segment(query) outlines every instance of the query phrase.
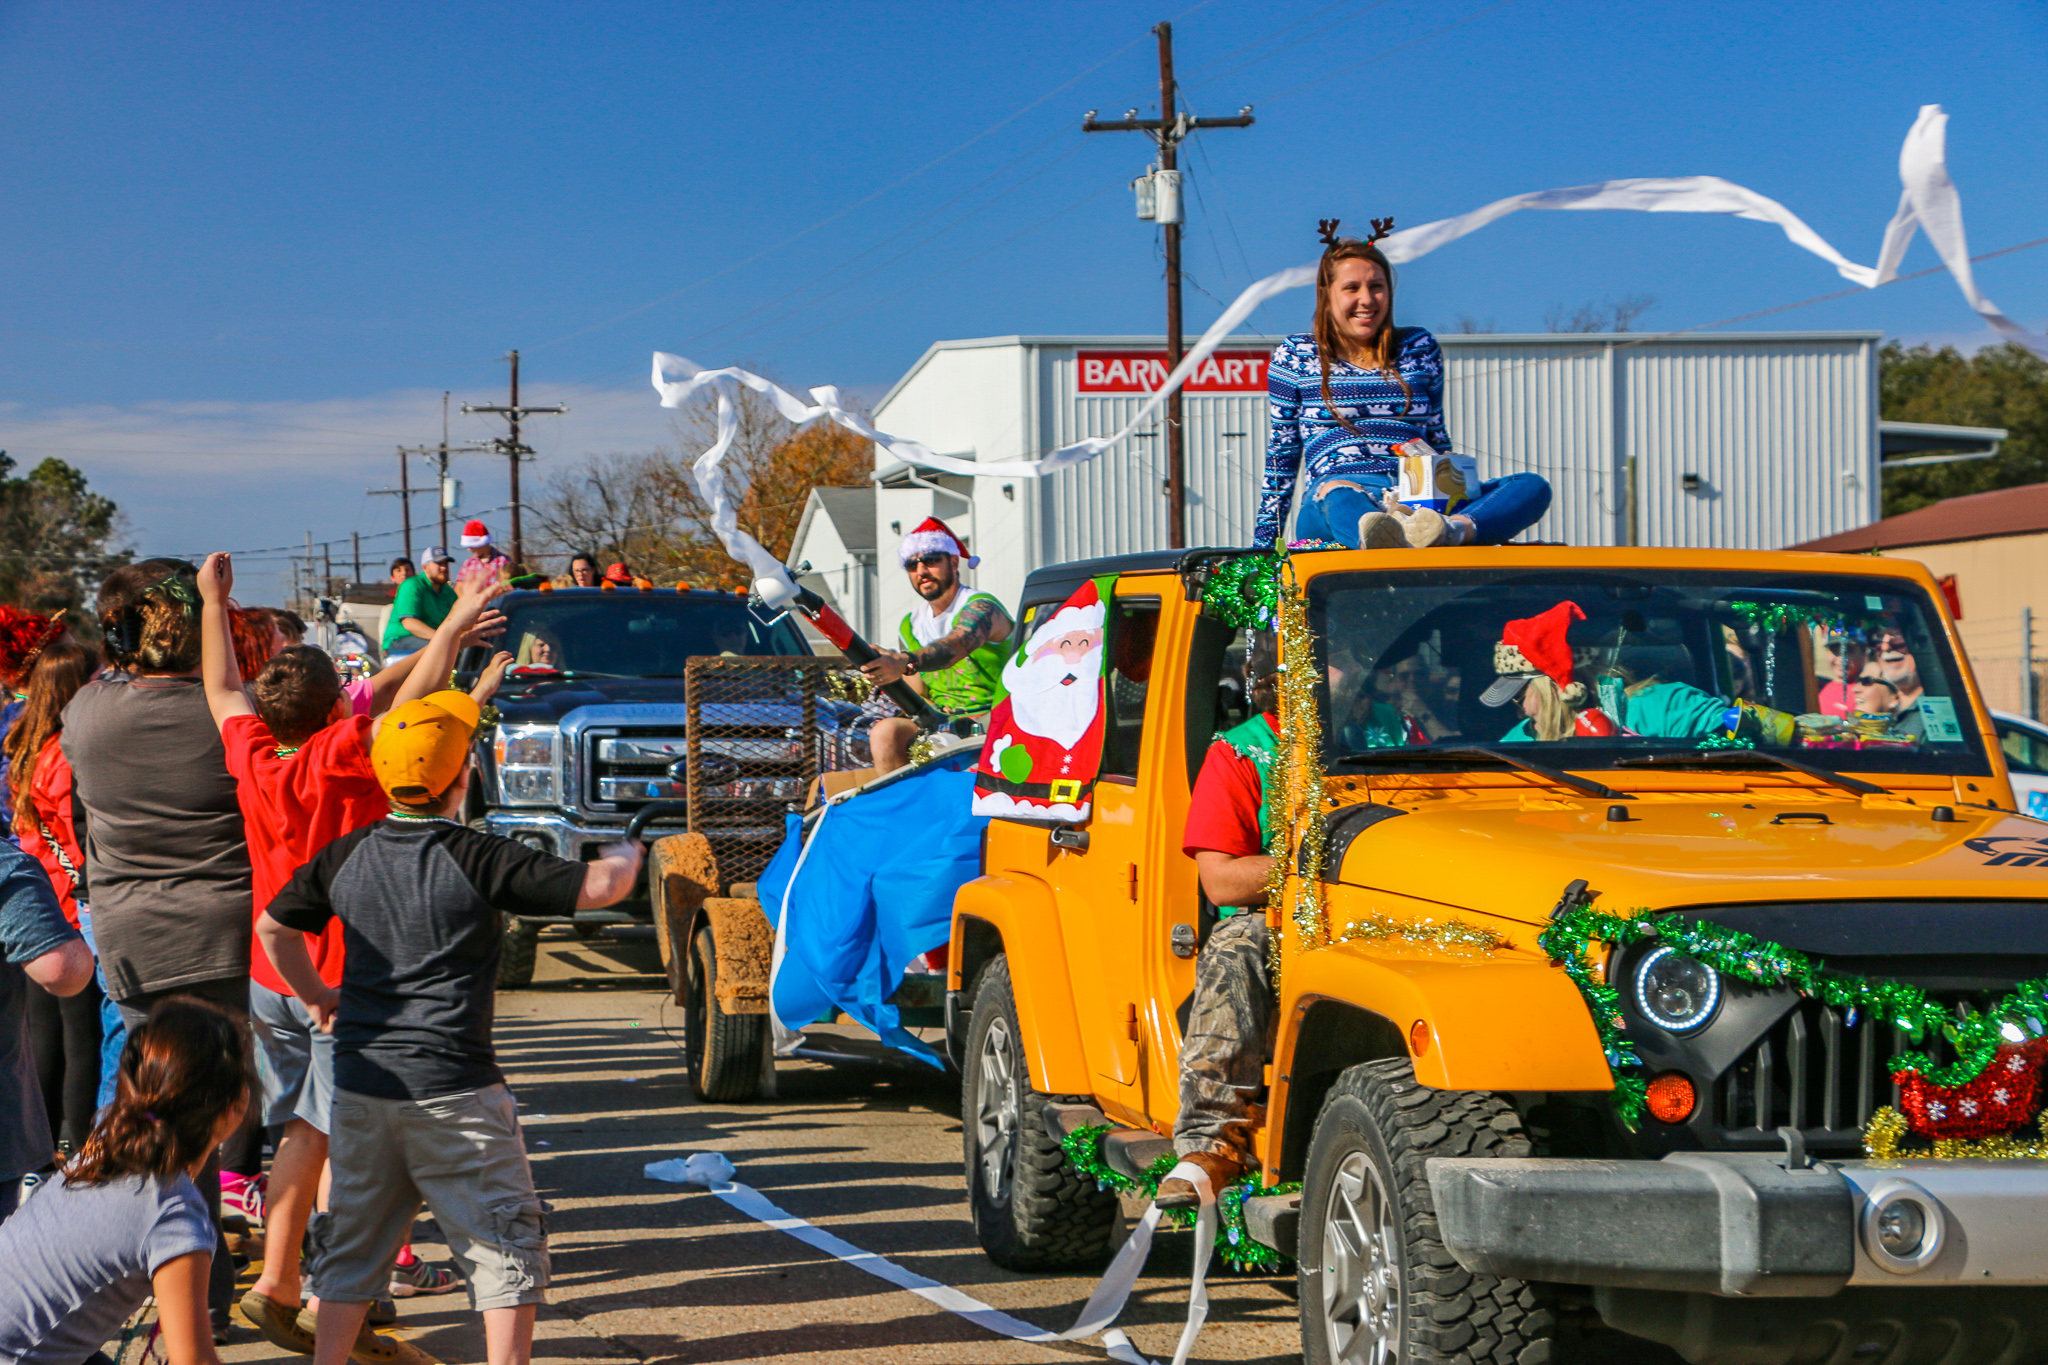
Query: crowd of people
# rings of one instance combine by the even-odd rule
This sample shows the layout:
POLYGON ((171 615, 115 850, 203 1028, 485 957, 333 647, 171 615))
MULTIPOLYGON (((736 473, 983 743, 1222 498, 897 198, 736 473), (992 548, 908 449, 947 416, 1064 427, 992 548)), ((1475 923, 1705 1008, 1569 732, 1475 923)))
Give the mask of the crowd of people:
POLYGON ((392 1299, 465 1288, 484 1320, 493 1365, 524 1361, 548 1273, 544 1229, 511 1099, 491 1051, 492 1000, 504 910, 548 916, 615 903, 630 893, 641 863, 638 844, 618 844, 594 862, 569 862, 469 828, 462 818, 475 730, 512 656, 496 652, 467 692, 448 687, 461 649, 497 640, 509 563, 472 522, 463 572, 436 550, 403 579, 393 621, 409 641, 375 675, 347 683, 291 612, 236 606, 231 559, 148 560, 119 567, 101 585, 92 626, 0 608, 0 1006, 0 1359, 66 1364, 90 1360, 152 1294, 168 1358, 208 1363, 230 1334, 237 1261, 262 1263, 240 1310, 271 1343, 329 1364, 392 1365, 418 1353, 374 1326, 395 1318, 392 1299), (421 1202, 431 1207, 457 1268, 429 1264, 409 1246, 421 1202))

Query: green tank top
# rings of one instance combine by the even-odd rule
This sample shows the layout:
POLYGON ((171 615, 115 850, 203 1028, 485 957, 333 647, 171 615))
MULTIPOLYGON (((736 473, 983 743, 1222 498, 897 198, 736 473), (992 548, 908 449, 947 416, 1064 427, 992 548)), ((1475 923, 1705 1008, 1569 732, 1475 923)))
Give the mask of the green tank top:
MULTIPOLYGON (((986 712, 1008 695, 1001 676, 1009 651, 1008 642, 991 642, 974 649, 964 658, 946 669, 919 674, 933 703, 949 714, 972 714, 986 712)), ((941 620, 949 632, 951 622, 968 603, 982 597, 1001 605, 992 594, 962 588, 959 597, 941 620)), ((899 634, 904 650, 912 653, 926 647, 913 632, 911 615, 906 614, 899 624, 899 634)))

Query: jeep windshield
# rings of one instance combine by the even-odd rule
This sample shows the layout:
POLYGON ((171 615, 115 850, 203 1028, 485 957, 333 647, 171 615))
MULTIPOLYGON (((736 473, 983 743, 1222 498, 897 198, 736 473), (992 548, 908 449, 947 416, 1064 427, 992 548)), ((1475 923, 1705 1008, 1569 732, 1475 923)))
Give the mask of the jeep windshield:
POLYGON ((1340 573, 1315 577, 1310 588, 1311 623, 1319 651, 1326 763, 1331 771, 1443 771, 1461 758, 1474 766, 1541 764, 1557 770, 1741 769, 1989 775, 1978 724, 1938 616, 1920 587, 1900 580, 1847 574, 1503 569, 1340 573))
POLYGON ((517 598, 504 608, 509 621, 498 647, 514 654, 507 684, 564 678, 631 678, 682 677, 689 657, 710 655, 759 656, 806 655, 811 652, 788 616, 764 625, 742 598, 720 594, 609 592, 571 589, 517 598))

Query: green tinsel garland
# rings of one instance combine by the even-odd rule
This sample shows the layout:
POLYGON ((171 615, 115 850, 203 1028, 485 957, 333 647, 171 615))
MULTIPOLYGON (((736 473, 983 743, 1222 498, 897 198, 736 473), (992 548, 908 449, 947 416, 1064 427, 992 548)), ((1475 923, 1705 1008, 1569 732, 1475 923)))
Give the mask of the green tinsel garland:
POLYGON ((1280 589, 1280 556, 1269 551, 1227 557, 1217 564, 1202 590, 1202 601, 1206 614, 1234 628, 1270 628, 1274 621, 1280 589))
MULTIPOLYGON (((1253 1173, 1217 1192, 1218 1222, 1215 1251, 1234 1269, 1242 1271, 1275 1270, 1292 1257, 1251 1237, 1242 1209, 1244 1199, 1256 1195, 1294 1193, 1302 1187, 1296 1182, 1262 1188, 1253 1173)), ((1103 1139, 1112 1130, 1107 1126, 1083 1127, 1063 1137, 1061 1145, 1070 1166, 1082 1177, 1096 1181, 1098 1188, 1140 1193, 1148 1199, 1155 1198, 1159 1185, 1180 1159, 1169 1152, 1151 1164, 1142 1180, 1135 1180, 1109 1167, 1100 1156, 1103 1139)), ((1195 1225, 1197 1210, 1163 1210, 1163 1219, 1185 1229, 1195 1225)))
POLYGON ((1585 998, 1615 1083, 1615 1108, 1624 1125, 1633 1130, 1644 1106, 1645 1080, 1623 1072, 1640 1066, 1625 1030, 1617 989, 1594 979, 1586 950, 1595 939, 1621 947, 1656 937, 1728 978, 1765 988, 1790 987, 1802 995, 1847 1010, 1851 1027, 1859 1014, 1899 1027, 1916 1042, 1938 1036, 1949 1039, 1957 1059, 1944 1067, 1922 1052, 1903 1052, 1890 1063, 1891 1074, 1916 1074, 1943 1088, 1966 1084, 1981 1075, 2003 1043, 2041 1037, 2048 1028, 2048 980, 2023 981, 1985 1013, 1970 1011, 1960 1020, 1913 983, 1874 979, 1831 970, 1799 952, 1734 929, 1674 915, 1616 915, 1599 912, 1584 902, 1561 908, 1536 943, 1563 968, 1585 998))

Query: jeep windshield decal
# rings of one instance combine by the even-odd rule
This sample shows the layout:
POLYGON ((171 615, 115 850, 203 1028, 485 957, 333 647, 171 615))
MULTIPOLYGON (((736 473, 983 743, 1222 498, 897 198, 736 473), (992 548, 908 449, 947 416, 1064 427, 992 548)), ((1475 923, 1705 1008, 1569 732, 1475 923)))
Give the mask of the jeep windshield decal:
POLYGON ((799 632, 787 616, 766 625, 750 612, 744 599, 720 594, 637 594, 568 590, 511 599, 505 609, 508 620, 501 647, 514 653, 507 684, 534 683, 565 678, 681 678, 688 658, 707 655, 784 656, 810 653, 799 632))
POLYGON ((1937 613, 1917 584, 1856 574, 1564 570, 1455 569, 1323 574, 1310 581, 1310 621, 1318 649, 1327 764, 1380 771, 1442 770, 1459 750, 1477 767, 1495 766, 1509 752, 1560 770, 1809 770, 1984 776, 1990 773, 1977 719, 1937 613))

